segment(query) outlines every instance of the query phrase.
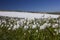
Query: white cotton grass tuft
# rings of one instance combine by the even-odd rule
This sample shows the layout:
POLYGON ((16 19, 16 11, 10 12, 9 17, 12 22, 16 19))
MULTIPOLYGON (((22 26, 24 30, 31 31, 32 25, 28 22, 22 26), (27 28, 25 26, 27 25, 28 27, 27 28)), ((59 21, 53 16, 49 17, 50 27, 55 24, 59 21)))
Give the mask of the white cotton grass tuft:
POLYGON ((40 23, 35 23, 38 25, 40 23))
POLYGON ((49 23, 49 20, 47 20, 46 23, 49 23))
POLYGON ((13 30, 19 28, 17 25, 14 25, 13 30))
POLYGON ((45 29, 47 27, 43 25, 41 27, 40 25, 40 30, 43 29, 45 29))
POLYGON ((52 27, 54 28, 58 27, 58 24, 53 24, 52 27))
POLYGON ((54 29, 54 30, 58 36, 59 32, 60 34, 60 29, 54 29))
POLYGON ((35 22, 34 23, 35 25, 35 22))
POLYGON ((8 28, 9 31, 11 28, 8 28))
POLYGON ((3 27, 3 25, 0 26, 3 27))
POLYGON ((26 33, 23 34, 26 35, 26 33))
POLYGON ((34 24, 33 26, 32 24, 32 29, 36 28, 36 24, 34 24))
POLYGON ((58 27, 58 24, 56 24, 54 25, 58 27))
POLYGON ((29 25, 29 21, 28 20, 27 25, 29 25))
POLYGON ((23 22, 26 23, 26 20, 23 22))
POLYGON ((29 34, 31 31, 32 30, 28 30, 29 34))
POLYGON ((3 21, 1 22, 6 24, 6 21, 5 20, 1 20, 3 21))
POLYGON ((50 27, 51 25, 51 23, 48 23, 47 26, 50 27))
POLYGON ((44 23, 41 27, 40 25, 40 29, 45 29, 47 27, 47 23, 44 23))
POLYGON ((59 30, 55 29, 53 30, 56 32, 59 30))
POLYGON ((27 29, 30 28, 26 25, 25 24, 24 29, 27 29))
POLYGON ((49 21, 51 18, 51 16, 49 16, 48 19, 49 21))
POLYGON ((35 31, 38 32, 38 30, 35 31))
POLYGON ((41 27, 40 25, 40 29, 45 29, 46 27, 50 27, 51 25, 51 23, 44 23, 41 27))
POLYGON ((37 23, 36 25, 39 27, 40 27, 40 24, 37 23))

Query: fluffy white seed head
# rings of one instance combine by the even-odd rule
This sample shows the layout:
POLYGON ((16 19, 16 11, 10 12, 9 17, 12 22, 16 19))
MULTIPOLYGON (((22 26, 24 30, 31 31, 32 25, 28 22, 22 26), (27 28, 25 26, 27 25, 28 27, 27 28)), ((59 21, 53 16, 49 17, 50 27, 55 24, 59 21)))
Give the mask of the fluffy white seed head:
POLYGON ((28 29, 28 26, 24 26, 24 29, 28 29))
POLYGON ((36 24, 35 23, 32 27, 32 29, 36 28, 36 24))
POLYGON ((38 30, 35 31, 38 32, 38 30))

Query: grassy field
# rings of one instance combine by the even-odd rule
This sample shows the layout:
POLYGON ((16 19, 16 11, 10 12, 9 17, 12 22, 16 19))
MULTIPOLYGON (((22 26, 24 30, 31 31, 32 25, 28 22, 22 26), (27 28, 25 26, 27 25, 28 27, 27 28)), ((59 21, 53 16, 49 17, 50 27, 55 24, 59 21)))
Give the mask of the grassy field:
POLYGON ((0 16, 0 40, 60 40, 60 17, 56 18, 46 18, 44 19, 45 18, 38 19, 34 19, 36 18, 32 19, 22 19, 16 18, 4 17, 0 16))

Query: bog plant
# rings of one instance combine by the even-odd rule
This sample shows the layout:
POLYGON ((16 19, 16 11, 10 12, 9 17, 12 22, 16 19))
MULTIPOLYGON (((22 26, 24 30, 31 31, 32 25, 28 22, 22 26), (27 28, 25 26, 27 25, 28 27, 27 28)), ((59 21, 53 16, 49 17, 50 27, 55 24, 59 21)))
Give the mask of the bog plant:
POLYGON ((49 19, 50 18, 46 18, 34 19, 36 18, 32 19, 21 19, 17 18, 3 17, 1 15, 0 20, 0 40, 60 40, 60 17, 56 18, 51 18, 49 19))

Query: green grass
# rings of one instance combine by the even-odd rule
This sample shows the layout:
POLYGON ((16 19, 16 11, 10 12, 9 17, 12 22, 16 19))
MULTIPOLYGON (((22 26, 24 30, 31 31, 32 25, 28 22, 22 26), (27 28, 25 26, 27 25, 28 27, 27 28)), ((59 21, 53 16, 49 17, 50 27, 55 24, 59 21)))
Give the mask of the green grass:
POLYGON ((57 21, 58 20, 60 21, 59 19, 60 19, 60 18, 59 18, 55 19, 57 18, 52 18, 49 20, 47 18, 47 20, 43 20, 44 19, 40 20, 41 19, 30 20, 33 22, 29 22, 28 26, 27 23, 28 22, 27 18, 25 23, 23 23, 23 25, 16 29, 13 29, 15 24, 16 25, 17 25, 15 19, 13 20, 10 19, 6 20, 6 23, 2 22, 1 21, 0 30, 0 40, 60 40, 60 35, 59 31, 60 27, 59 25, 60 25, 57 21), (45 29, 40 29, 41 24, 42 26, 45 22, 46 24, 46 21, 48 20, 49 22, 47 23, 51 23, 50 27, 47 26, 45 29), (54 28, 53 29, 52 25, 55 24, 58 23, 58 27, 54 28), (37 26, 35 27, 37 28, 32 28, 32 25, 34 25, 34 21, 37 26), (25 24, 26 25, 29 27, 26 29, 24 29, 25 24), (40 25, 40 26, 38 26, 37 23, 40 25), (9 22, 9 20, 10 20, 10 21, 9 22), (54 22, 54 20, 55 20, 55 21, 54 22), (10 24, 9 25, 9 23, 10 23, 10 24), (2 27, 2 25, 3 25, 3 26, 2 27), (8 25, 10 26, 7 26, 8 25), (12 25, 12 26, 11 27, 11 25, 12 25), (9 30, 9 28, 10 28, 10 29, 9 30), (58 31, 55 31, 56 30, 58 31))

